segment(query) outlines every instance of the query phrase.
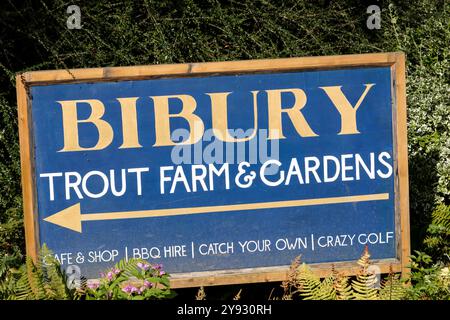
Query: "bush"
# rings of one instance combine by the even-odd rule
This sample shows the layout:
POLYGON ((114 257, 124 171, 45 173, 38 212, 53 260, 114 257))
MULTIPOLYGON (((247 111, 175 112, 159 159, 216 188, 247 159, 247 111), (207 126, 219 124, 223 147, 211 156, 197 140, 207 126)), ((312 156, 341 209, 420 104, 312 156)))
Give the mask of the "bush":
POLYGON ((450 300, 450 278, 449 265, 446 266, 442 263, 434 263, 431 257, 425 253, 417 251, 415 253, 411 258, 412 259, 411 266, 411 281, 413 285, 407 290, 406 298, 417 300, 450 300))
POLYGON ((149 300, 170 298, 174 297, 174 292, 169 289, 169 276, 166 272, 162 270, 162 265, 158 264, 153 265, 144 260, 138 259, 133 259, 128 261, 123 260, 110 270, 102 275, 101 279, 92 281, 78 291, 80 296, 88 300, 149 300))
POLYGON ((360 267, 359 271, 353 279, 343 275, 333 268, 331 276, 321 279, 311 271, 311 269, 305 264, 300 264, 300 259, 298 258, 292 262, 288 275, 288 279, 282 283, 284 293, 281 299, 286 300, 300 299, 309 300, 399 300, 404 298, 406 294, 406 287, 403 282, 399 279, 399 275, 391 272, 381 283, 377 288, 377 275, 369 269, 371 265, 370 258, 367 246, 361 257, 357 262, 360 267))
POLYGON ((0 55, 0 257, 10 265, 16 265, 24 256, 19 154, 14 76, 16 72, 32 70, 211 61, 394 51, 401 50, 407 54, 407 87, 411 230, 413 248, 427 251, 436 261, 442 260, 449 247, 448 230, 431 222, 434 215, 450 203, 450 160, 449 55, 450 31, 448 27, 450 2, 444 0, 428 1, 387 0, 381 3, 381 30, 370 30, 366 28, 367 6, 374 1, 318 1, 288 0, 275 3, 264 0, 244 0, 239 2, 220 0, 135 1, 129 0, 113 3, 98 1, 80 4, 82 17, 82 30, 69 30, 66 26, 67 1, 38 1, 26 0, 20 2, 3 4, 0 13, 0 41, 2 48, 0 55))
POLYGON ((74 290, 67 286, 67 276, 62 270, 59 263, 54 257, 51 251, 44 245, 40 250, 37 261, 33 261, 30 257, 26 257, 26 262, 17 269, 12 269, 6 270, 6 275, 4 279, 0 279, 0 291, 4 298, 10 300, 66 300, 75 298, 74 290))
POLYGON ((169 274, 162 270, 162 265, 158 264, 153 265, 144 260, 139 259, 121 260, 111 269, 101 274, 101 278, 96 280, 76 279, 69 278, 52 252, 44 245, 41 249, 36 262, 27 256, 26 263, 17 268, 7 268, 4 260, 0 266, 0 299, 17 300, 76 300, 80 299, 93 300, 145 300, 166 299, 174 297, 175 293, 170 289, 169 274))

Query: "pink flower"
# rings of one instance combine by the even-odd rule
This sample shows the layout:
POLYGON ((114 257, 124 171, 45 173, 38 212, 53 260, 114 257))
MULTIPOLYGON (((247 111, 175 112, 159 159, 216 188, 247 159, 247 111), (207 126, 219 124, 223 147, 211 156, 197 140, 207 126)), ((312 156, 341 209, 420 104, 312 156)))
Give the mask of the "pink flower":
POLYGON ((152 267, 157 270, 161 270, 163 267, 163 265, 161 264, 156 264, 152 267))
POLYGON ((159 274, 161 276, 165 275, 167 273, 164 271, 160 271, 159 274))
POLYGON ((137 262, 137 266, 144 271, 147 271, 150 267, 151 266, 147 263, 143 263, 139 262, 138 264, 137 262))
POLYGON ((149 288, 153 287, 153 284, 150 282, 146 280, 144 280, 144 286, 145 288, 149 288))
POLYGON ((131 293, 131 285, 126 285, 128 286, 123 287, 121 290, 126 293, 131 293))
POLYGON ((126 293, 131 294, 135 292, 139 292, 138 288, 135 287, 129 284, 127 285, 126 286, 122 288, 122 291, 126 293))
POLYGON ((98 288, 99 287, 99 283, 97 282, 91 282, 87 284, 87 287, 90 289, 94 290, 98 288))
POLYGON ((111 281, 114 275, 112 271, 109 271, 107 274, 107 278, 110 282, 111 281))
POLYGON ((105 275, 102 271, 100 274, 102 278, 107 278, 108 281, 112 281, 113 278, 121 272, 121 270, 117 268, 113 268, 105 275))

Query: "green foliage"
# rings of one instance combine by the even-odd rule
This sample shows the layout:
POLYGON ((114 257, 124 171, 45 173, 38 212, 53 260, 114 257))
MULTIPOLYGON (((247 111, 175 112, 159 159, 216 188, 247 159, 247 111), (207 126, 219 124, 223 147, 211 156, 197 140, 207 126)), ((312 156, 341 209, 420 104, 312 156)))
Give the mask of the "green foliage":
POLYGON ((14 257, 14 259, 22 259, 24 244, 24 236, 22 218, 22 203, 20 183, 20 174, 19 151, 17 127, 17 115, 14 109, 10 107, 3 94, 2 89, 0 89, 0 258, 4 257, 6 260, 0 259, 0 268, 4 265, 5 261, 11 262, 9 257, 14 257))
POLYGON ((114 268, 109 270, 98 280, 83 280, 80 287, 75 288, 74 283, 69 283, 67 275, 63 272, 60 264, 51 251, 45 245, 41 248, 36 263, 28 256, 25 263, 17 268, 12 266, 17 264, 17 260, 10 256, 4 257, 0 263, 0 299, 17 300, 71 300, 75 299, 98 300, 150 300, 171 298, 175 296, 175 292, 170 289, 169 274, 162 270, 162 265, 151 265, 147 261, 139 259, 132 259, 128 261, 122 260, 117 263, 114 268))
MULTIPOLYGON (((408 61, 407 88, 408 123, 408 137, 410 188, 411 229, 414 248, 421 248, 431 221, 433 212, 438 209, 440 205, 448 205, 450 201, 450 121, 449 95, 450 87, 449 80, 450 32, 448 15, 449 3, 430 2, 422 0, 414 2, 409 13, 398 6, 390 6, 388 10, 393 30, 390 35, 386 34, 386 40, 392 39, 388 42, 396 43, 396 48, 406 52, 408 61), (416 14, 415 18, 410 14, 416 14)), ((431 250, 434 258, 439 259, 443 252, 431 250)))
POLYGON ((331 275, 322 279, 317 276, 305 263, 301 264, 299 259, 294 260, 291 265, 287 280, 282 285, 284 291, 283 300, 289 300, 297 298, 301 298, 305 300, 398 300, 403 299, 406 295, 407 290, 405 284, 400 280, 400 276, 391 272, 381 283, 379 288, 375 287, 377 280, 377 275, 370 271, 370 255, 366 247, 366 249, 358 262, 360 269, 356 276, 352 279, 341 274, 333 268, 331 275))
POLYGON ((449 74, 450 30, 448 26, 450 2, 444 0, 428 1, 386 0, 381 5, 381 30, 370 30, 366 28, 367 4, 358 0, 334 1, 318 1, 290 0, 274 2, 263 0, 226 1, 222 0, 131 1, 127 0, 119 2, 89 1, 80 3, 82 23, 82 30, 69 30, 66 25, 68 3, 62 0, 46 1, 15 1, 3 2, 0 18, 0 148, 0 266, 14 264, 15 268, 24 255, 24 240, 15 87, 15 73, 30 70, 55 69, 230 60, 395 51, 402 50, 407 56, 408 151, 409 155, 411 230, 413 248, 426 250, 436 261, 445 260, 449 252, 449 227, 437 222, 432 217, 450 206, 450 141, 449 74))
POLYGON ((407 290, 404 283, 400 278, 400 274, 396 274, 391 271, 386 278, 382 280, 380 289, 378 293, 379 295, 379 299, 384 300, 400 300, 405 298, 407 290))
POLYGON ((93 281, 78 290, 78 295, 87 300, 146 300, 165 299, 174 297, 175 293, 170 290, 169 281, 169 275, 163 271, 161 265, 150 265, 147 261, 140 259, 131 259, 130 261, 122 260, 116 264, 114 268, 103 274, 101 279, 93 281))
POLYGON ((450 274, 448 264, 446 267, 442 262, 434 263, 432 258, 426 253, 415 251, 415 255, 411 255, 411 263, 410 267, 411 271, 411 280, 412 286, 408 289, 406 298, 410 299, 429 300, 450 300, 450 274))
POLYGON ((16 300, 65 300, 74 298, 74 290, 67 287, 67 277, 61 269, 59 262, 55 259, 52 252, 44 245, 40 250, 36 263, 29 257, 26 258, 26 263, 20 267, 16 275, 15 284, 11 281, 8 285, 12 286, 7 299, 16 300))
POLYGON ((18 269, 20 266, 21 257, 6 255, 0 258, 0 300, 5 300, 9 297, 14 294, 15 284, 20 273, 18 269))
POLYGON ((305 264, 302 264, 298 272, 298 283, 299 281, 298 293, 303 296, 305 300, 332 300, 336 299, 336 293, 333 286, 333 278, 329 277, 322 280, 314 275, 305 264))
POLYGON ((344 276, 335 270, 334 266, 333 268, 332 273, 333 282, 333 286, 336 294, 336 300, 351 300, 353 295, 352 288, 349 283, 349 278, 344 276))
POLYGON ((375 300, 379 298, 378 291, 374 286, 377 281, 377 275, 369 270, 370 264, 370 255, 366 246, 363 254, 357 262, 360 267, 360 269, 355 279, 352 280, 353 297, 357 300, 375 300))
POLYGON ((442 228, 450 229, 450 206, 446 206, 441 204, 437 208, 433 213, 433 224, 438 225, 444 227, 442 228))
POLYGON ((432 222, 428 228, 428 235, 424 241, 427 247, 428 251, 432 252, 436 258, 438 262, 450 262, 450 206, 441 204, 436 207, 436 208, 432 214, 432 222))

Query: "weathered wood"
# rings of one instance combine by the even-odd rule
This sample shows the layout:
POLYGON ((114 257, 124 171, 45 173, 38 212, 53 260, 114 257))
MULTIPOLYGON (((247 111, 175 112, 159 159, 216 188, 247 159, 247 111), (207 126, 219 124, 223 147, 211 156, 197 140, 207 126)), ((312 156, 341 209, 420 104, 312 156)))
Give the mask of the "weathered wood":
POLYGON ((18 115, 19 137, 20 147, 21 169, 21 177, 23 197, 24 223, 26 242, 26 249, 27 255, 31 256, 34 259, 36 259, 38 250, 38 239, 35 209, 35 200, 33 174, 34 160, 31 153, 32 151, 32 140, 30 136, 31 113, 28 106, 29 100, 26 84, 23 77, 21 75, 17 75, 16 80, 16 84, 18 108, 18 115))
POLYGON ((214 62, 142 66, 118 67, 79 69, 74 69, 42 71, 25 72, 23 75, 27 83, 36 85, 41 84, 84 81, 99 81, 135 79, 133 80, 155 77, 184 76, 217 73, 234 73, 243 72, 247 73, 256 72, 270 72, 291 70, 324 69, 329 69, 356 66, 389 66, 396 62, 397 53, 375 53, 371 54, 293 58, 267 59, 239 61, 214 62))
MULTIPOLYGON (((176 288, 210 286, 249 283, 272 282, 283 281, 287 279, 289 266, 277 267, 257 268, 232 270, 222 270, 210 272, 198 272, 182 274, 177 274, 171 277, 171 287, 176 288)), ((331 275, 333 266, 338 271, 344 275, 355 275, 360 269, 356 262, 339 262, 332 264, 333 263, 312 264, 308 265, 320 278, 331 275)), ((399 261, 394 259, 378 260, 373 261, 373 265, 378 267, 381 273, 388 273, 392 270, 394 272, 401 272, 402 267, 399 261)))
POLYGON ((405 55, 402 53, 397 53, 395 63, 392 67, 395 69, 395 82, 397 114, 397 130, 396 134, 397 144, 398 168, 398 188, 397 192, 399 197, 400 217, 400 231, 401 238, 400 243, 402 270, 403 277, 410 271, 407 267, 410 261, 410 232, 409 209, 409 190, 408 167, 407 121, 406 97, 405 62, 405 55))

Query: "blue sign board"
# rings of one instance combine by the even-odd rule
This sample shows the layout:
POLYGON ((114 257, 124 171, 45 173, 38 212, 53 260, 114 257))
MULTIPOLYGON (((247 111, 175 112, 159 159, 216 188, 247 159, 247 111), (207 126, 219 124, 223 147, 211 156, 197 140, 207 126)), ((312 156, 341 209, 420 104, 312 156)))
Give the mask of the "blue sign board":
POLYGON ((391 67, 379 65, 335 69, 278 71, 255 73, 220 74, 106 81, 81 81, 30 86, 30 124, 34 149, 34 179, 38 243, 47 245, 64 266, 77 265, 85 277, 95 278, 104 270, 123 258, 142 258, 164 265, 166 270, 173 274, 287 266, 300 254, 303 261, 311 264, 357 260, 367 245, 374 260, 398 259, 399 236, 396 203, 396 181, 395 100, 391 67))

